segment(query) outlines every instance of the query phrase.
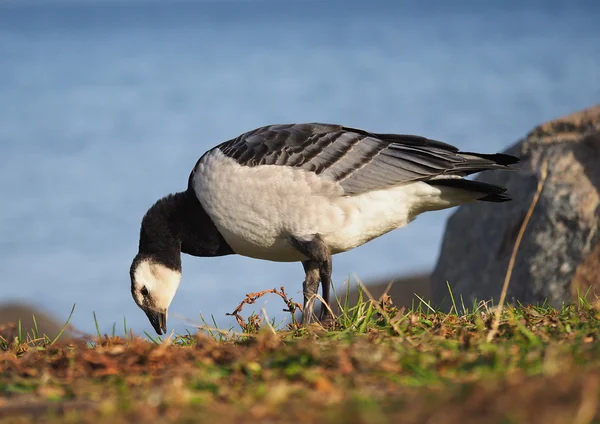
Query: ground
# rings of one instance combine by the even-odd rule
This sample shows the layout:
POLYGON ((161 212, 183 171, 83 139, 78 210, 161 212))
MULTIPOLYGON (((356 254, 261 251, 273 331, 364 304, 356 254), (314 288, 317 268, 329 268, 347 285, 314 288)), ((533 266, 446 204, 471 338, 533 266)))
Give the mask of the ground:
MULTIPOLYGON (((0 422, 64 422, 117 423, 141 422, 182 423, 216 419, 220 423, 266 422, 423 423, 600 423, 600 310, 584 301, 557 310, 543 306, 507 306, 502 314, 498 333, 488 341, 494 315, 488 304, 480 304, 467 308, 461 305, 449 314, 434 311, 422 304, 409 310, 395 308, 386 297, 377 301, 359 299, 357 306, 344 306, 335 328, 325 330, 317 325, 303 329, 293 323, 282 329, 253 315, 245 319, 239 312, 240 333, 204 328, 196 334, 174 336, 167 340, 108 335, 84 340, 59 338, 55 341, 35 335, 20 335, 16 327, 4 327, 0 341, 0 422)), ((290 308, 294 304, 283 296, 290 308)))

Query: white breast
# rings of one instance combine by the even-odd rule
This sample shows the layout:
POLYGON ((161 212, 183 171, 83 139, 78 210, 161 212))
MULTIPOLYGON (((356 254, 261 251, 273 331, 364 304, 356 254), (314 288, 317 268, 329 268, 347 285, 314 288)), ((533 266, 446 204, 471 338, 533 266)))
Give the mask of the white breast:
POLYGON ((442 191, 425 183, 419 182, 352 196, 344 196, 343 190, 337 183, 301 169, 274 165, 264 165, 252 167, 242 166, 216 149, 207 154, 199 161, 193 179, 193 186, 199 200, 227 242, 236 253, 247 256, 277 261, 297 261, 306 259, 289 244, 290 236, 308 240, 318 233, 335 253, 349 250, 394 229, 405 225, 423 211, 453 206, 458 203, 440 196, 442 191))

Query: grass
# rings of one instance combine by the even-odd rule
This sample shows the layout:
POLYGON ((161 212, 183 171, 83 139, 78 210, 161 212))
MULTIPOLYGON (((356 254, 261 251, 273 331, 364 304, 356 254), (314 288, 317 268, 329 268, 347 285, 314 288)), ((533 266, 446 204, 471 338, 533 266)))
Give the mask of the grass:
POLYGON ((51 340, 38 334, 21 334, 18 324, 0 333, 0 420, 23 422, 108 422, 112 424, 135 421, 192 422, 218 418, 218 422, 283 422, 526 423, 600 423, 600 311, 584 299, 556 310, 546 305, 505 306, 499 314, 498 328, 491 341, 487 340, 494 322, 496 309, 482 302, 466 306, 461 299, 453 299, 452 313, 444 313, 421 301, 408 310, 395 307, 385 295, 377 301, 370 298, 367 291, 359 289, 359 301, 353 306, 348 301, 348 293, 335 294, 340 312, 334 327, 326 330, 317 325, 302 328, 294 321, 284 326, 253 312, 244 319, 239 331, 232 329, 223 330, 205 321, 197 333, 144 338, 134 335, 123 320, 123 335, 118 337, 116 323, 110 335, 98 333, 93 339, 51 340))

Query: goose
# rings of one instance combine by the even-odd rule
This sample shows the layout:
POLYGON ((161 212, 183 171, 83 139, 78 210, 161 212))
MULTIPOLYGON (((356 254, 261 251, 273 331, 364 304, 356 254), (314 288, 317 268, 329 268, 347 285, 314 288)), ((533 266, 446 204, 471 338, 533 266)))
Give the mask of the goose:
POLYGON ((224 142, 205 152, 196 163, 189 176, 186 190, 166 195, 148 209, 141 222, 138 251, 130 267, 131 291, 135 303, 144 311, 157 334, 167 333, 168 309, 176 293, 182 276, 181 253, 199 257, 214 257, 235 254, 268 261, 301 262, 304 268, 302 325, 331 319, 329 304, 333 255, 351 250, 395 229, 406 226, 421 213, 449 208, 473 201, 502 202, 511 200, 504 187, 465 179, 470 174, 488 170, 510 170, 518 158, 505 154, 487 154, 464 152, 449 144, 415 135, 375 133, 335 124, 315 123, 298 123, 262 126, 224 142), (320 283, 322 290, 322 304, 318 317, 313 310, 320 283))

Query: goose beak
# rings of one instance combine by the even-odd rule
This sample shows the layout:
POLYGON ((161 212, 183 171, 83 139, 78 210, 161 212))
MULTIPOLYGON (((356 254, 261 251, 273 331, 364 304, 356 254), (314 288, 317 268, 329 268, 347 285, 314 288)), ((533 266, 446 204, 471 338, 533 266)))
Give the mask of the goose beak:
POLYGON ((167 311, 159 311, 152 309, 144 309, 144 310, 151 324, 155 330, 158 335, 166 334, 167 330, 166 324, 167 322, 167 311))

